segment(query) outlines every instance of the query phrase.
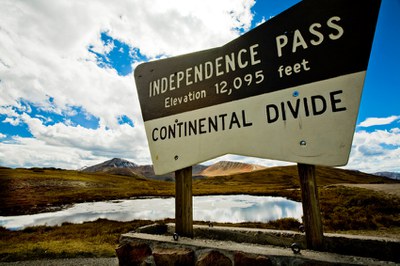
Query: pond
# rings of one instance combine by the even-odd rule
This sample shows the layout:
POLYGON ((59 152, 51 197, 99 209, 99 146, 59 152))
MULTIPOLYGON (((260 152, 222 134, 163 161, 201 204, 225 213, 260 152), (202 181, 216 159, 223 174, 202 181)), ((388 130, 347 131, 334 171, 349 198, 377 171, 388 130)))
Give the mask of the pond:
MULTIPOLYGON (((29 226, 46 225, 50 226, 59 225, 65 222, 74 223, 82 223, 88 221, 94 221, 100 218, 119 221, 128 221, 136 219, 147 220, 159 220, 175 217, 175 198, 141 198, 139 199, 116 200, 100 202, 82 203, 76 204, 69 208, 55 212, 42 213, 30 215, 10 216, 0 216, 0 226, 12 230, 19 230, 29 226)), ((197 196, 193 197, 193 220, 198 221, 227 222, 233 223, 248 222, 266 222, 283 218, 291 217, 300 220, 303 213, 301 203, 278 197, 241 195, 217 195, 215 196, 197 196)))

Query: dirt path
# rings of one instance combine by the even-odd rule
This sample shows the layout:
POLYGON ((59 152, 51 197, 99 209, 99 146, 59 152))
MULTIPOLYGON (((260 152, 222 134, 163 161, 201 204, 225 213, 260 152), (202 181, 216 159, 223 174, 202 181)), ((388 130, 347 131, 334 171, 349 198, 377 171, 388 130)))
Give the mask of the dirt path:
POLYGON ((400 184, 336 184, 350 187, 354 187, 367 189, 372 190, 379 192, 383 192, 389 194, 396 195, 394 196, 400 197, 400 184))

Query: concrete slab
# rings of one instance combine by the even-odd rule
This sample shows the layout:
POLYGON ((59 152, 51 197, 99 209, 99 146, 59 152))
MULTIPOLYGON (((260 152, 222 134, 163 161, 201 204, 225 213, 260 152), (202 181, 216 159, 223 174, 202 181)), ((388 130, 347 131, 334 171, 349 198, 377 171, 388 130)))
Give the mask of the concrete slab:
MULTIPOLYGON (((267 256, 272 261, 274 265, 303 265, 304 263, 318 265, 328 265, 333 264, 338 265, 397 265, 398 261, 382 258, 378 259, 369 257, 339 254, 332 252, 321 252, 305 250, 305 241, 304 234, 290 231, 270 230, 250 228, 218 227, 213 227, 194 225, 194 238, 179 237, 177 241, 171 236, 174 232, 174 224, 158 225, 153 228, 156 232, 151 232, 152 228, 147 226, 145 229, 146 233, 134 232, 121 235, 120 245, 128 243, 132 241, 139 242, 144 242, 153 248, 159 246, 171 248, 189 248, 195 251, 197 256, 206 250, 216 250, 233 259, 235 252, 243 252, 247 254, 267 256), (300 254, 295 254, 289 246, 294 242, 298 242, 301 249, 300 254)), ((343 241, 348 242, 345 246, 349 246, 353 240, 358 245, 363 243, 367 243, 367 249, 371 240, 364 237, 357 238, 356 236, 349 237, 346 235, 331 235, 327 234, 325 237, 329 245, 336 241, 336 245, 342 245, 343 241)), ((388 241, 396 248, 400 243, 389 239, 380 239, 376 238, 371 241, 381 241, 386 246, 388 241)))

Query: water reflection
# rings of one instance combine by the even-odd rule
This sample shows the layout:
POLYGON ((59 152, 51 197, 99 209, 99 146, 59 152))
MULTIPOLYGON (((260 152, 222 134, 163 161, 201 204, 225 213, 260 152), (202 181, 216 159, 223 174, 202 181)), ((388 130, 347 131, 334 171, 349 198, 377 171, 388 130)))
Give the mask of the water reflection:
MULTIPOLYGON (((80 203, 62 211, 30 215, 12 216, 0 216, 0 225, 8 229, 17 230, 30 226, 41 225, 48 225, 50 226, 59 225, 65 222, 76 223, 81 223, 87 221, 93 221, 100 218, 121 221, 128 221, 136 219, 151 220, 158 220, 168 218, 174 218, 175 214, 175 203, 174 198, 146 198, 144 199, 118 200, 113 201, 86 203, 80 203)), ((201 196, 193 197, 193 219, 200 221, 227 222, 237 223, 240 222, 265 222, 287 217, 292 217, 296 219, 300 219, 302 215, 302 208, 301 203, 291 201, 281 197, 269 197, 242 195, 222 195, 217 196, 201 196)))
POLYGON ((291 217, 296 219, 300 219, 302 215, 302 208, 301 203, 292 201, 281 197, 269 197, 242 195, 237 195, 233 196, 219 196, 195 197, 193 201, 194 207, 194 220, 221 222, 230 222, 234 223, 245 222, 266 222, 282 218, 291 217))

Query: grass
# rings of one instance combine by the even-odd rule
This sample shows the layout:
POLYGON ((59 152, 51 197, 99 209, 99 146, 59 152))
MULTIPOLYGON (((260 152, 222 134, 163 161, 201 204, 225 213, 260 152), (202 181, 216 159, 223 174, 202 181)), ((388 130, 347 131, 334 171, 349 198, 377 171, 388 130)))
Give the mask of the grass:
POLYGON ((400 228, 400 198, 382 193, 360 188, 353 188, 342 186, 325 187, 319 191, 320 197, 320 206, 325 229, 330 231, 351 230, 375 230, 391 228, 400 228))
POLYGON ((89 257, 115 257, 115 249, 118 243, 119 236, 124 233, 134 230, 138 227, 152 223, 151 221, 142 221, 138 220, 129 222, 120 222, 104 220, 97 220, 99 221, 80 224, 64 224, 60 226, 49 227, 45 226, 32 227, 19 231, 10 231, 3 228, 0 231, 0 261, 8 261, 31 260, 45 258, 50 259, 54 258, 89 257))
POLYGON ((97 201, 127 198, 145 195, 150 196, 170 196, 174 195, 174 187, 173 183, 145 179, 145 178, 121 176, 105 174, 101 173, 97 174, 63 170, 51 169, 0 169, 0 181, 2 185, 0 188, 0 215, 16 215, 36 213, 59 207, 59 206, 88 201, 97 201))
MULTIPOLYGON (((54 210, 61 206, 79 202, 118 199, 140 196, 174 196, 174 183, 146 179, 139 176, 133 177, 105 174, 96 174, 54 169, 16 169, 0 168, 0 216, 15 215, 54 210)), ((324 232, 335 232, 386 236, 400 238, 400 197, 360 188, 341 186, 342 183, 365 184, 388 183, 400 183, 395 181, 358 172, 317 166, 317 181, 324 232)), ((10 231, 0 227, 0 261, 11 261, 46 258, 99 257, 114 257, 119 236, 138 227, 153 222, 149 221, 118 222, 103 220, 81 224, 65 224, 53 227, 42 226, 29 228, 21 231, 10 231)), ((301 196, 296 166, 288 167, 277 167, 249 173, 207 178, 193 181, 193 195, 240 194, 281 196, 301 202, 301 196)), ((265 224, 257 223, 229 224, 231 226, 239 226, 293 230, 298 228, 299 223, 291 218, 265 224)))

